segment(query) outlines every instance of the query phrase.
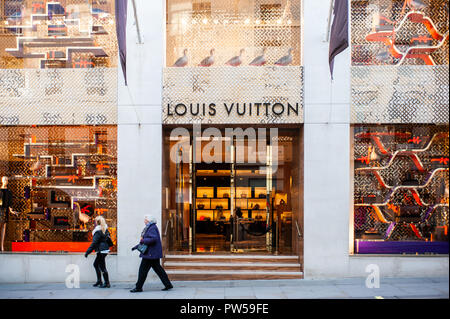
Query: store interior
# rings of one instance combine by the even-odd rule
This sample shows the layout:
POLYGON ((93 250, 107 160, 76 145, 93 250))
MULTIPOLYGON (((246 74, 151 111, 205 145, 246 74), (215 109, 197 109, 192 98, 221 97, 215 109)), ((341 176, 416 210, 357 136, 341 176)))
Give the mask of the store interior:
MULTIPOLYGON (((248 139, 242 144, 242 151, 238 148, 236 139, 232 142, 226 137, 216 139, 216 144, 224 147, 208 149, 208 141, 204 137, 200 147, 189 147, 189 152, 196 148, 199 155, 200 162, 175 163, 166 157, 164 163, 163 220, 169 228, 169 250, 174 252, 213 253, 217 252, 226 253, 234 252, 292 254, 298 248, 297 229, 301 220, 300 192, 301 164, 299 160, 299 129, 280 129, 277 138, 277 155, 268 156, 271 144, 264 140, 263 152, 259 154, 262 162, 249 162, 253 149, 248 139), (215 162, 205 163, 206 152, 210 152, 217 159, 223 159, 225 163, 215 162), (276 165, 271 157, 277 157, 276 165), (238 158, 237 153, 241 154, 242 158, 238 158)), ((170 137, 170 128, 165 129, 165 154, 170 154, 180 141, 170 137)))

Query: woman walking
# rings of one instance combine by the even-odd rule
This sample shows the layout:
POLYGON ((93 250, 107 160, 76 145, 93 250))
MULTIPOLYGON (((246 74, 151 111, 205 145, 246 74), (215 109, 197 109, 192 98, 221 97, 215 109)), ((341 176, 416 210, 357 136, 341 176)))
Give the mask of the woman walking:
POLYGON ((141 235, 140 243, 132 248, 132 250, 138 249, 138 246, 142 247, 146 250, 140 250, 141 252, 140 257, 142 258, 138 275, 138 280, 134 289, 130 290, 131 293, 141 292, 149 271, 152 268, 166 287, 161 290, 168 290, 173 288, 173 287, 166 273, 160 263, 160 258, 162 258, 162 246, 159 231, 156 225, 156 219, 152 216, 146 215, 144 218, 145 227, 141 235))
POLYGON ((110 288, 109 276, 106 268, 106 264, 105 259, 109 252, 109 247, 112 246, 112 243, 108 229, 105 219, 101 216, 97 216, 95 219, 96 226, 93 231, 93 238, 92 242, 85 254, 86 259, 90 253, 94 250, 96 251, 97 255, 93 265, 95 269, 97 277, 97 282, 92 286, 103 288, 110 288), (103 272, 104 283, 102 283, 102 274, 103 272))

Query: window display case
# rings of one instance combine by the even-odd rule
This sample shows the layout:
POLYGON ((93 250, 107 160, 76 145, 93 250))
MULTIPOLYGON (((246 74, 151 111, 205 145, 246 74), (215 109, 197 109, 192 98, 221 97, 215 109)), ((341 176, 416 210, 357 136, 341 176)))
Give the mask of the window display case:
POLYGON ((167 0, 167 7, 168 16, 167 25, 167 46, 166 59, 167 67, 206 66, 226 66, 253 65, 257 66, 278 64, 301 65, 300 38, 300 17, 301 9, 299 0, 278 0, 274 1, 250 0, 243 1, 229 0, 212 0, 208 1, 186 0, 167 0), (184 64, 179 60, 180 56, 186 60, 184 64), (279 60, 284 56, 289 56, 289 59, 279 60))
POLYGON ((117 222, 117 126, 0 126, 0 176, 7 176, 9 180, 8 188, 13 194, 12 210, 16 213, 11 215, 7 224, 6 249, 15 252, 84 252, 90 244, 94 220, 96 216, 101 215, 105 218, 114 242, 116 242, 117 222))
POLYGON ((358 1, 352 0, 352 35, 352 65, 448 65, 449 58, 448 53, 449 34, 448 15, 448 1, 443 0, 421 1, 397 0, 376 0, 358 1))
POLYGON ((63 0, 54 1, 44 0, 21 0, 11 1, 1 1, 0 8, 0 69, 73 68, 117 67, 117 44, 115 29, 114 0, 97 1, 63 0))
POLYGON ((448 254, 449 192, 449 125, 426 125, 353 125, 354 207, 354 223, 355 253, 429 253, 448 254))

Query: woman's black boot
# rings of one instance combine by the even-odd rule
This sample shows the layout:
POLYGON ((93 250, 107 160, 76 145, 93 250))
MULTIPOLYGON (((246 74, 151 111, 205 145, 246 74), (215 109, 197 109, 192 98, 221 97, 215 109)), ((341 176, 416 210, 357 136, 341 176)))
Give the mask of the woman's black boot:
POLYGON ((104 280, 105 281, 104 284, 101 285, 100 288, 110 288, 110 285, 108 272, 104 272, 103 274, 104 280))
POLYGON ((98 287, 102 285, 101 272, 96 270, 97 278, 97 282, 92 286, 94 287, 98 287))

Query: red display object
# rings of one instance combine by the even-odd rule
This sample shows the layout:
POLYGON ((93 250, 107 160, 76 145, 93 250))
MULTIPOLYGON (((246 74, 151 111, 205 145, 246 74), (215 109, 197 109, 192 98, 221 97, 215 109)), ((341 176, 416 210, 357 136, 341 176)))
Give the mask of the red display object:
POLYGON ((12 242, 12 251, 15 252, 58 252, 62 251, 67 252, 85 252, 89 246, 91 242, 12 242))

